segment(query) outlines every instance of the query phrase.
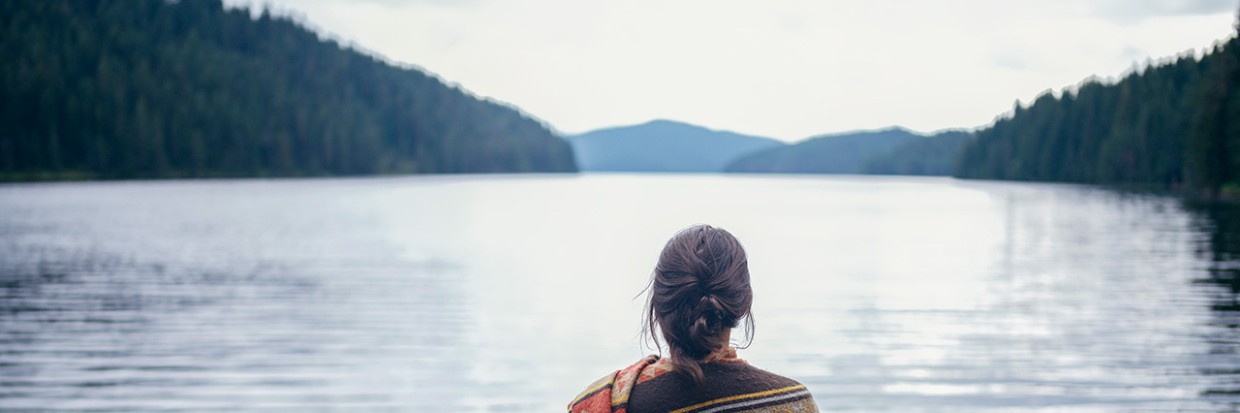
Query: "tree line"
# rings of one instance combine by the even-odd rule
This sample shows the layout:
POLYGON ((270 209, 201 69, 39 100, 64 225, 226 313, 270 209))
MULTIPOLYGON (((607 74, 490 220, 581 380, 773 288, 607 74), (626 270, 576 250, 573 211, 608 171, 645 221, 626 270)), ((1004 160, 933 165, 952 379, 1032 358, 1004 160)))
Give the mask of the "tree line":
POLYGON ((289 18, 224 7, 219 0, 42 0, 0 2, 0 180, 184 177, 348 175, 388 173, 553 172, 576 171, 570 146, 541 123, 506 105, 473 96, 416 68, 400 67, 320 36, 289 18))
POLYGON ((1168 188, 1214 197, 1224 194, 1240 195, 1240 40, 1233 35, 1200 57, 1190 54, 1134 71, 1111 85, 1092 78, 1057 95, 1048 91, 1027 106, 1017 104, 1012 114, 977 132, 965 144, 957 158, 955 176, 965 178, 1052 181, 1168 188))

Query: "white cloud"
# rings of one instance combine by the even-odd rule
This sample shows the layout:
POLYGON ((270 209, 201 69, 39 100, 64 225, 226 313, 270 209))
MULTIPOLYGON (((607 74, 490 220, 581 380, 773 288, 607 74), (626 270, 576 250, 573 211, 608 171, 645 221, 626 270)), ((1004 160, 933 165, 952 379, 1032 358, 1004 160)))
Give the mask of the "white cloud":
POLYGON ((1229 12, 1234 14, 1237 10, 1237 3, 1232 0, 1097 0, 1093 6, 1093 12, 1100 17, 1119 23, 1127 23, 1152 18, 1181 15, 1207 15, 1225 13, 1229 12))

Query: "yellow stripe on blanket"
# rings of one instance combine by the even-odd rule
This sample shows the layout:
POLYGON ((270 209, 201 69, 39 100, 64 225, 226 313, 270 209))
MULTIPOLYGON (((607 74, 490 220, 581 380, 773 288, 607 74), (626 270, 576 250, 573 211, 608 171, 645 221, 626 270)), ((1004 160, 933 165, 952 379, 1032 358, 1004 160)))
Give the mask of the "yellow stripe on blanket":
POLYGON ((717 399, 701 403, 673 411, 672 413, 682 413, 703 408, 712 405, 739 400, 761 397, 805 389, 805 386, 800 384, 792 386, 771 390, 726 397, 717 399))

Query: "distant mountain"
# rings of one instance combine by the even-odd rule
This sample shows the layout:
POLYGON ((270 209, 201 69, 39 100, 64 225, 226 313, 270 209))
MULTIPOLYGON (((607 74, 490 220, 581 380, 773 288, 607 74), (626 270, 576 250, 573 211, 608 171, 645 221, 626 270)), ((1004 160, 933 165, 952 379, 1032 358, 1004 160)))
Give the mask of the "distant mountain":
POLYGON ((774 148, 744 156, 726 166, 725 171, 730 172, 757 173, 810 173, 833 174, 864 174, 866 162, 873 156, 887 153, 902 145, 926 138, 901 128, 890 128, 885 130, 856 132, 820 136, 811 138, 793 145, 774 148))
POLYGON ((728 163, 737 158, 751 153, 786 146, 782 142, 769 138, 750 136, 724 131, 717 131, 693 125, 667 120, 655 120, 644 124, 596 130, 568 138, 574 150, 578 167, 583 171, 677 172, 721 172, 728 163))
POLYGON ((866 174, 909 175, 932 175, 947 176, 952 174, 956 165, 956 161, 962 146, 971 135, 964 131, 946 131, 927 137, 912 140, 894 148, 889 152, 872 155, 863 165, 862 172, 866 174))
POLYGON ((570 146, 540 122, 506 105, 478 98, 419 69, 389 62, 323 37, 290 18, 226 7, 220 0, 138 0, 116 1, 37 0, 0 2, 0 116, 0 180, 222 177, 495 172, 570 172, 576 170, 570 146))

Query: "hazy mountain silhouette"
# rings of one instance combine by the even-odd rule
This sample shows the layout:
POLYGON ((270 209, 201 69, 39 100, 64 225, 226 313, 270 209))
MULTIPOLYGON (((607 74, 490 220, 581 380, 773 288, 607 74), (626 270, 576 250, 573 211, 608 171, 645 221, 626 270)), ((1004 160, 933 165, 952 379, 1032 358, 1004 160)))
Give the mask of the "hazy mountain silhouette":
POLYGON ((905 144, 926 138, 902 128, 895 127, 876 131, 866 131, 824 135, 807 139, 793 145, 773 148, 739 158, 725 167, 726 172, 771 173, 812 173, 835 174, 857 174, 865 172, 864 167, 871 158, 888 153, 905 144))
POLYGON ((928 137, 911 140, 886 152, 871 156, 863 165, 862 172, 868 174, 911 175, 932 175, 949 176, 954 172, 957 159, 962 147, 972 134, 961 130, 943 131, 928 137))
POLYGON ((567 138, 573 147, 579 169, 583 171, 674 172, 721 172, 731 161, 747 154, 785 146, 782 142, 769 138, 743 135, 731 132, 711 130, 703 127, 667 120, 654 120, 644 124, 600 129, 567 138))

